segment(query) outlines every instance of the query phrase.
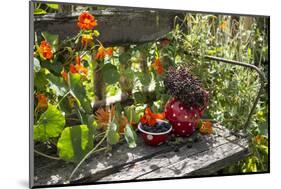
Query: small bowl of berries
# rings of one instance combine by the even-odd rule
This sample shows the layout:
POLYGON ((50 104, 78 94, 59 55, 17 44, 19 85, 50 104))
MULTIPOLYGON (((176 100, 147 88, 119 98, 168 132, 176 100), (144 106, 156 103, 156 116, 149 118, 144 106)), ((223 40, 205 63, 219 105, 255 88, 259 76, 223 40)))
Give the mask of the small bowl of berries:
POLYGON ((165 142, 168 138, 169 134, 172 130, 172 125, 167 122, 168 121, 162 120, 166 117, 164 113, 159 113, 157 114, 152 112, 148 106, 145 110, 144 116, 141 117, 140 122, 138 125, 138 128, 145 143, 152 146, 156 146, 160 145, 165 142))

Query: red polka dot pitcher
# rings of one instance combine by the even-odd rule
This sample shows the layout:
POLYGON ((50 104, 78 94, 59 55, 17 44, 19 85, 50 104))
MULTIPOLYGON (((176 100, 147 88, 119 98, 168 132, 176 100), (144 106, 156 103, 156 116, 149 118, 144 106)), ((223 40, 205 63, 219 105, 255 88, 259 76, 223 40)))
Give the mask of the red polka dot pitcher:
POLYGON ((189 136, 194 132, 207 105, 203 107, 193 106, 192 105, 188 106, 179 101, 175 98, 170 98, 166 104, 165 109, 165 115, 167 120, 171 123, 172 127, 172 133, 178 136, 189 136))

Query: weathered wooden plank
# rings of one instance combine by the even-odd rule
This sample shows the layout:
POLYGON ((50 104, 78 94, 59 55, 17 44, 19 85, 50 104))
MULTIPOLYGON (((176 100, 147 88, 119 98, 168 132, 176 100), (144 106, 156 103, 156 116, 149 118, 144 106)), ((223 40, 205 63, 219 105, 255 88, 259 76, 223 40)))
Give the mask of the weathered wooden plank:
MULTIPOLYGON (((141 10, 133 9, 117 9, 95 10, 90 12, 94 15, 98 22, 98 26, 96 28, 101 34, 98 39, 106 45, 111 45, 140 43, 152 41, 164 36, 167 33, 172 30, 174 21, 174 17, 180 13, 178 12, 159 10, 151 10, 139 9, 141 10)), ((51 13, 41 16, 35 16, 34 23, 34 28, 35 32, 39 33, 45 31, 55 34, 59 35, 60 39, 64 39, 67 37, 71 37, 75 35, 79 32, 79 28, 77 26, 77 19, 80 13, 62 14, 58 14, 51 13)))
POLYGON ((237 139, 233 141, 218 146, 207 151, 202 152, 191 156, 188 156, 183 160, 165 167, 162 167, 157 170, 137 178, 140 179, 149 179, 158 178, 179 177, 197 175, 207 175, 213 173, 221 168, 226 166, 225 161, 232 160, 228 163, 233 163, 233 161, 237 161, 249 154, 248 153, 248 140, 245 138, 241 139, 237 139), (203 172, 206 171, 206 173, 203 172))
MULTIPOLYGON (((151 147, 144 144, 140 138, 138 141, 138 147, 134 149, 129 149, 126 144, 122 144, 115 146, 112 152, 108 154, 102 153, 93 156, 84 163, 79 170, 77 175, 73 178, 79 183, 88 182, 89 179, 94 181, 102 179, 107 176, 121 170, 125 167, 134 164, 139 165, 136 163, 149 159, 155 159, 152 157, 156 157, 159 159, 161 154, 175 154, 183 152, 180 148, 178 152, 171 152, 175 150, 175 146, 164 145, 157 147, 151 147)), ((35 184, 38 185, 55 184, 64 183, 67 179, 75 166, 74 164, 70 164, 60 161, 51 160, 36 156, 35 161, 35 184)), ((222 126, 214 126, 215 133, 211 136, 204 136, 199 142, 194 144, 194 146, 188 151, 196 153, 200 146, 207 145, 215 145, 219 139, 215 139, 221 137, 225 131, 219 127, 222 126), (199 147, 197 149, 196 145, 199 147)), ((187 148, 185 144, 183 148, 187 148)), ((203 147, 201 151, 204 149, 203 147)))
POLYGON ((228 138, 204 136, 200 142, 194 144, 191 148, 185 145, 177 151, 168 152, 164 154, 160 154, 149 159, 146 159, 142 161, 136 162, 135 164, 125 167, 117 173, 110 175, 99 180, 97 182, 111 181, 116 180, 132 180, 140 178, 144 175, 158 170, 159 168, 167 166, 178 162, 184 160, 188 156, 192 156, 202 152, 207 151, 211 149, 237 139, 235 136, 229 136, 228 138))

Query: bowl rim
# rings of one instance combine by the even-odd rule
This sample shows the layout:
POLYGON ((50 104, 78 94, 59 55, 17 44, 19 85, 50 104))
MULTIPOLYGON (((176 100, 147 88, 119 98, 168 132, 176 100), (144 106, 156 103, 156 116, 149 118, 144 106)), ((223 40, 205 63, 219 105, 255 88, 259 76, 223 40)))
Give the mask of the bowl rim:
POLYGON ((151 135, 162 135, 170 133, 172 129, 172 126, 168 121, 162 120, 157 119, 157 122, 165 122, 170 124, 170 129, 164 132, 159 133, 155 133, 146 131, 141 128, 142 123, 140 121, 138 125, 138 130, 139 130, 143 133, 151 135))

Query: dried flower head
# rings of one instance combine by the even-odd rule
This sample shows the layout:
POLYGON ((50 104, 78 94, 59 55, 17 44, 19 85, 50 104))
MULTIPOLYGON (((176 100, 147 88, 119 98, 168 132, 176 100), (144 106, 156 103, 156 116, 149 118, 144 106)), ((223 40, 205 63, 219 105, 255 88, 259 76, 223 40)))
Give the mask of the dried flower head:
POLYGON ((95 114, 95 119, 96 119, 99 126, 104 130, 106 130, 107 127, 109 122, 112 121, 113 117, 115 118, 116 122, 119 126, 119 132, 122 133, 123 133, 126 126, 129 122, 127 118, 124 114, 120 115, 117 115, 116 113, 115 106, 110 106, 112 107, 100 108, 98 109, 95 114))
POLYGON ((190 70, 186 67, 181 66, 177 69, 173 67, 169 68, 166 76, 164 79, 164 84, 166 89, 168 93, 184 104, 188 106, 195 106, 203 108, 207 105, 208 97, 208 93, 202 86, 201 82, 188 71, 190 70))

